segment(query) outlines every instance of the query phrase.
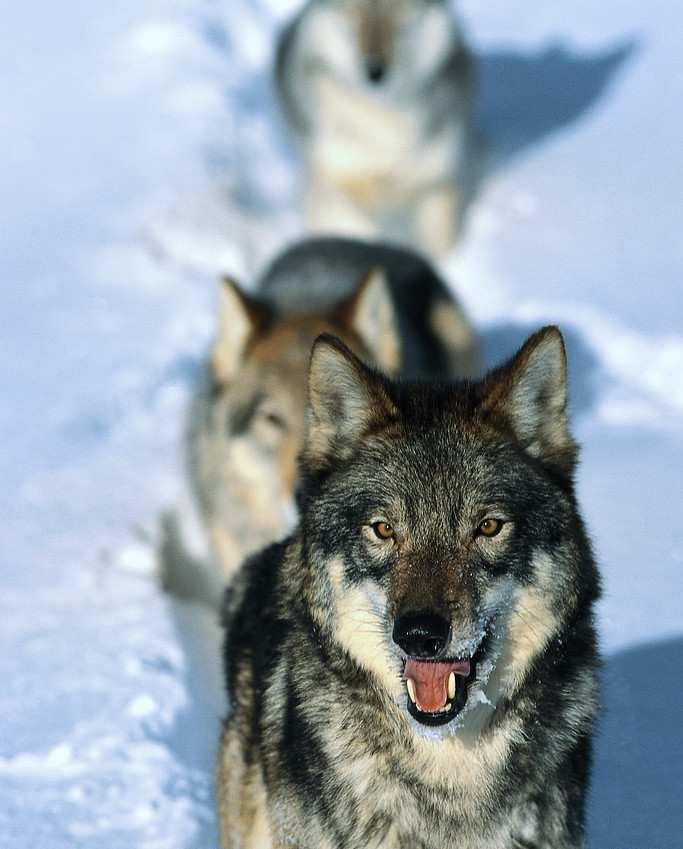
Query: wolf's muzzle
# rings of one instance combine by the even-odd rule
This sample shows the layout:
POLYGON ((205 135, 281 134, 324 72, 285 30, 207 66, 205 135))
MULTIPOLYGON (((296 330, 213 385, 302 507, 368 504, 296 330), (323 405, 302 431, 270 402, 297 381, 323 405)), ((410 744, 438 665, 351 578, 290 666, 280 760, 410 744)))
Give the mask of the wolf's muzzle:
POLYGON ((379 84, 385 76, 387 71, 386 64, 381 58, 372 56, 368 58, 365 63, 365 69, 368 80, 374 84, 379 84))
POLYGON ((394 623, 392 639, 409 657, 425 659, 436 659, 443 651, 449 642, 451 633, 451 622, 436 614, 427 612, 399 616, 394 623))

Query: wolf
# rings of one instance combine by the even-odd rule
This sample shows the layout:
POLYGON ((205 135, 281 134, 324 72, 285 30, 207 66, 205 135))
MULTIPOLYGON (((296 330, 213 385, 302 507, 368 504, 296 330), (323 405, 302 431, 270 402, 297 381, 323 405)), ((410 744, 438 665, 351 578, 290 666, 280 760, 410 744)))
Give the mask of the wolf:
POLYGON ((598 652, 593 613, 600 580, 574 493, 573 474, 578 452, 568 427, 566 358, 560 330, 548 326, 532 336, 512 359, 479 380, 442 383, 395 381, 367 366, 339 340, 325 335, 315 343, 310 362, 306 430, 301 457, 300 522, 292 536, 247 560, 225 599, 225 663, 230 709, 221 737, 217 786, 223 849, 342 849, 577 849, 582 846, 592 730, 598 703, 598 652))
POLYGON ((282 33, 278 44, 275 66, 276 87, 284 116, 302 150, 306 173, 305 207, 308 223, 315 232, 342 233, 366 237, 387 237, 416 246, 430 255, 444 255, 456 242, 466 201, 471 192, 474 172, 472 106, 475 81, 474 64, 458 23, 445 0, 310 0, 282 33))
MULTIPOLYGON (((303 435, 308 360, 314 339, 322 332, 333 332, 363 356, 392 374, 445 376, 473 374, 478 368, 477 339, 459 304, 430 265, 416 254, 388 245, 341 238, 311 238, 290 247, 274 261, 249 294, 232 279, 222 282, 218 331, 190 409, 185 450, 191 485, 221 575, 228 580, 246 555, 283 536, 297 520, 294 496, 297 483, 297 458, 303 435)), ((168 586, 207 583, 201 576, 189 579, 180 563, 177 578, 166 576, 168 586)))

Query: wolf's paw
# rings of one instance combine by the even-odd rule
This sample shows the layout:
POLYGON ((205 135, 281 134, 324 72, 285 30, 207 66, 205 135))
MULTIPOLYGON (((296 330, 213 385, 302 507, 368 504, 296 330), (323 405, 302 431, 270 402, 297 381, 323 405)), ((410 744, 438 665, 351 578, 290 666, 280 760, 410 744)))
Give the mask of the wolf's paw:
POLYGON ((219 610, 224 587, 223 581, 210 564, 192 555, 184 544, 177 514, 174 510, 166 510, 160 515, 159 536, 157 551, 159 581, 164 591, 178 599, 202 604, 215 610, 219 610))

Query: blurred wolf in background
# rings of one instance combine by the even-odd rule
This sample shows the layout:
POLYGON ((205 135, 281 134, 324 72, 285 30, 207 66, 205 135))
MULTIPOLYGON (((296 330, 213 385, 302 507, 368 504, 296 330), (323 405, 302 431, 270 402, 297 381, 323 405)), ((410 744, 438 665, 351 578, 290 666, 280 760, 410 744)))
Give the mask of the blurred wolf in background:
POLYGON ((573 489, 576 448, 568 430, 565 352, 559 330, 548 327, 531 337, 512 360, 479 381, 448 385, 395 382, 366 367, 338 340, 326 336, 316 342, 311 359, 307 427, 302 454, 301 523, 293 537, 249 559, 226 595, 225 659, 231 712, 225 724, 219 758, 218 791, 223 848, 378 849, 577 849, 582 846, 593 720, 597 709, 597 651, 593 610, 600 583, 573 489))
MULTIPOLYGON (((216 564, 225 579, 230 577, 245 555, 279 539, 295 522, 296 457, 300 449, 306 403, 306 374, 312 343, 322 331, 335 332, 355 350, 391 374, 442 376, 465 376, 478 371, 477 341, 461 309, 430 265, 415 254, 393 247, 340 238, 306 240, 284 252, 266 272, 251 295, 229 280, 222 286, 218 333, 191 410, 186 450, 192 487, 210 539, 216 564)), ((168 558, 163 564, 166 588, 180 595, 216 595, 216 581, 209 581, 211 589, 202 590, 210 576, 191 573, 189 563, 168 558)))
POLYGON ((471 111, 474 78, 473 64, 460 30, 446 0, 311 0, 281 35, 276 62, 276 80, 284 112, 303 149, 306 169, 307 218, 314 231, 386 237, 409 242, 433 255, 442 255, 455 243, 473 171, 471 152, 471 111))

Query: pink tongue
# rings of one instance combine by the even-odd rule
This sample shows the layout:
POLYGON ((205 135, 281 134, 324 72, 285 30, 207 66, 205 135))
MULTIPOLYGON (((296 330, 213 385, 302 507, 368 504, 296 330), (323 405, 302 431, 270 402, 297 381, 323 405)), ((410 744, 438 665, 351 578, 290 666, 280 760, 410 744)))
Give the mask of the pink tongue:
POLYGON ((447 703, 449 675, 453 673, 466 677, 470 674, 470 660, 461 660, 449 662, 426 662, 410 658, 406 661, 403 678, 412 680, 415 691, 416 700, 420 709, 425 712, 434 712, 443 708, 447 703))

